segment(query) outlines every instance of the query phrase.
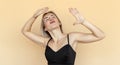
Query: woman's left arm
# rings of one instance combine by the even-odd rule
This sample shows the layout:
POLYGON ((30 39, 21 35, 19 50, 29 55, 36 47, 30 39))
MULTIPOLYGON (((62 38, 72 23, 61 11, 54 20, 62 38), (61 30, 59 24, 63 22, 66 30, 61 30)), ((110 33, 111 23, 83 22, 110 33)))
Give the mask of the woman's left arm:
POLYGON ((76 18, 77 21, 72 25, 81 24, 91 31, 93 33, 88 33, 78 32, 74 32, 70 33, 70 36, 74 38, 74 41, 82 42, 86 42, 84 43, 88 42, 92 42, 100 40, 104 38, 105 36, 104 32, 94 25, 86 20, 85 19, 84 17, 80 15, 76 8, 71 8, 69 9, 70 13, 76 18))

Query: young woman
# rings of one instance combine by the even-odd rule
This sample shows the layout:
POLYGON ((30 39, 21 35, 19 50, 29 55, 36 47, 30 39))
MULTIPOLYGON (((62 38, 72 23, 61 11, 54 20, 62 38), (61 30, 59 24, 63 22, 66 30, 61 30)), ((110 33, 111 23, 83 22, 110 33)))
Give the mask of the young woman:
POLYGON ((62 26, 61 22, 54 12, 50 11, 47 10, 50 8, 46 7, 38 10, 37 11, 26 23, 23 27, 21 31, 22 31, 23 35, 30 39, 31 40, 38 44, 42 44, 46 49, 45 50, 45 55, 48 62, 48 65, 74 65, 75 57, 76 57, 76 53, 75 49, 78 42, 87 43, 98 41, 104 38, 105 36, 103 32, 104 31, 102 31, 94 25, 87 21, 84 17, 80 15, 76 8, 69 8, 69 12, 76 18, 76 22, 72 25, 76 25, 79 24, 83 25, 91 31, 91 33, 75 32, 65 33, 64 34, 62 30, 62 26), (31 31, 32 24, 33 24, 38 16, 40 15, 43 14, 41 25, 41 32, 44 34, 38 35, 32 32, 31 31))

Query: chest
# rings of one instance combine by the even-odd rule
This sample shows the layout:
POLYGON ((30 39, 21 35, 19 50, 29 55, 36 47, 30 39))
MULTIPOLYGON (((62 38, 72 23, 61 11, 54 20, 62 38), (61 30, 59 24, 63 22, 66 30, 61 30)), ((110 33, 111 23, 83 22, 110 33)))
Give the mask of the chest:
POLYGON ((71 57, 76 55, 76 53, 72 48, 70 45, 66 45, 57 51, 52 50, 49 46, 47 46, 45 51, 45 55, 48 60, 53 59, 59 59, 63 60, 71 57))

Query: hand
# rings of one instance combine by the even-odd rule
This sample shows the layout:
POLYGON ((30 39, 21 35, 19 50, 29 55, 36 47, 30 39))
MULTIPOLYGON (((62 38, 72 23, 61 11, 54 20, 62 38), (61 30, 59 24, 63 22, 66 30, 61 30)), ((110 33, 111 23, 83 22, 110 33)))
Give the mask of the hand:
POLYGON ((76 18, 77 22, 74 22, 73 25, 79 24, 83 23, 85 19, 83 18, 85 17, 81 16, 76 8, 69 8, 69 12, 76 18))
POLYGON ((47 12, 49 8, 47 7, 43 7, 45 8, 39 9, 37 10, 33 16, 35 18, 42 14, 46 13, 47 12))

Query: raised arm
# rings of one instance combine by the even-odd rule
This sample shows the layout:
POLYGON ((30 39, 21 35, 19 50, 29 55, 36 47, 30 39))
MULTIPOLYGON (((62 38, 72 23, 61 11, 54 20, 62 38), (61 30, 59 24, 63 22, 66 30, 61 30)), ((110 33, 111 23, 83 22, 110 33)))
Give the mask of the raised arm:
POLYGON ((31 28, 37 17, 42 14, 46 12, 47 12, 48 8, 49 7, 47 7, 37 10, 35 14, 26 22, 21 31, 23 35, 27 37, 29 39, 38 44, 42 43, 44 47, 45 45, 46 47, 46 42, 49 38, 44 37, 40 35, 36 34, 31 31, 31 28))
POLYGON ((85 19, 84 17, 80 15, 76 8, 69 8, 70 13, 75 17, 77 21, 72 25, 81 24, 91 31, 91 33, 75 32, 71 32, 70 34, 72 38, 73 37, 75 41, 87 43, 89 42, 93 42, 103 39, 105 36, 104 32, 94 25, 86 20, 85 19))

